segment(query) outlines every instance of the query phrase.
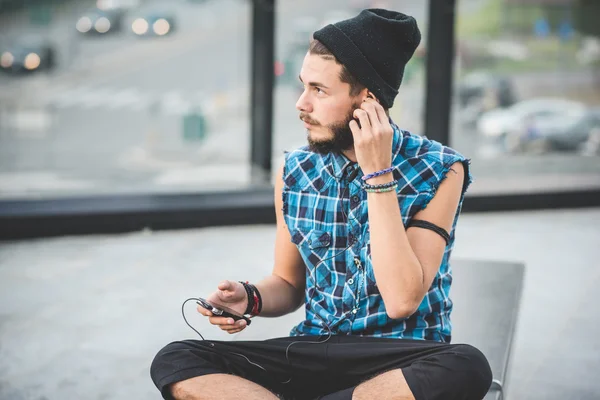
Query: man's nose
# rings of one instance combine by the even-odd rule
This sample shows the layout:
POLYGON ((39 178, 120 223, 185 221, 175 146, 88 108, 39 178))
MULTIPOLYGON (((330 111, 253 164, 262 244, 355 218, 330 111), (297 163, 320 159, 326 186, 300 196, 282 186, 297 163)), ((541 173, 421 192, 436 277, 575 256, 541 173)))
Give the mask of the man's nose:
POLYGON ((307 92, 305 89, 301 94, 296 104, 296 108, 300 111, 308 113, 312 112, 312 106, 310 102, 308 100, 307 92))

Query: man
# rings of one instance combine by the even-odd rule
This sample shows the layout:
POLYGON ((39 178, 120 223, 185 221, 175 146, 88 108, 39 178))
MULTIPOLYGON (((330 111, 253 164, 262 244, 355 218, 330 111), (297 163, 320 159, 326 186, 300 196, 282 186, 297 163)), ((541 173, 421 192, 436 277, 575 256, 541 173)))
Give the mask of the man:
MULTIPOLYGON (((420 33, 414 18, 392 11, 373 9, 315 32, 299 76, 305 88, 296 105, 308 134, 308 146, 287 154, 275 184, 277 227, 273 274, 254 285, 245 282, 223 281, 208 299, 242 314, 275 317, 292 312, 304 303, 307 318, 291 330, 291 336, 263 341, 185 341, 171 343, 159 352, 151 367, 151 376, 165 399, 348 399, 483 399, 491 383, 491 371, 483 354, 471 346, 449 344, 451 336, 449 287, 452 279, 449 261, 457 218, 470 177, 466 158, 443 145, 400 130, 387 116, 397 94, 405 66, 420 42, 420 33)), ((211 323, 232 334, 246 329, 246 322, 215 316, 201 306, 198 311, 209 317, 211 323)))

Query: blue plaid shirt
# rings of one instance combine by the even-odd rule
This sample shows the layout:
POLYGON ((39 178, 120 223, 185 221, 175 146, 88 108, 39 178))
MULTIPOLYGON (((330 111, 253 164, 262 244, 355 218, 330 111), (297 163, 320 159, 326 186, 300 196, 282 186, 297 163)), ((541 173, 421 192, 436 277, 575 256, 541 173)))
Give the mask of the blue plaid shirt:
MULTIPOLYGON (((293 242, 298 248, 306 265, 305 320, 292 329, 291 335, 321 335, 329 333, 321 320, 325 321, 334 334, 348 334, 364 336, 406 338, 450 342, 452 301, 449 296, 452 275, 449 260, 454 241, 456 217, 450 234, 451 240, 446 247, 442 262, 432 284, 416 312, 408 318, 389 319, 375 279, 371 261, 369 224, 366 193, 361 187, 361 170, 350 183, 347 178, 359 166, 340 154, 320 155, 301 148, 286 154, 284 171, 283 214, 293 242)), ((462 161, 466 168, 464 191, 472 180, 468 169, 469 161, 455 151, 436 142, 401 130, 392 123, 394 129, 393 150, 394 179, 398 180, 397 196, 405 227, 418 211, 426 207, 454 162, 462 161)), ((464 195, 460 201, 457 218, 462 205, 464 195)))

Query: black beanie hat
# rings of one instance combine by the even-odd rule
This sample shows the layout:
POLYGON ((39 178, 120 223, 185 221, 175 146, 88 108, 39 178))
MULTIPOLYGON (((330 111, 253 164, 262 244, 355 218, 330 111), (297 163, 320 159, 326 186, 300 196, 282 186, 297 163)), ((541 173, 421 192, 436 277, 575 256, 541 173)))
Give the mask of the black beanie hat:
POLYGON ((421 40, 420 31, 414 18, 398 12, 381 9, 368 9, 363 11, 356 17, 325 26, 313 34, 313 38, 324 44, 336 58, 342 64, 364 85, 373 93, 385 108, 392 107, 403 77, 405 65, 413 55, 421 40))

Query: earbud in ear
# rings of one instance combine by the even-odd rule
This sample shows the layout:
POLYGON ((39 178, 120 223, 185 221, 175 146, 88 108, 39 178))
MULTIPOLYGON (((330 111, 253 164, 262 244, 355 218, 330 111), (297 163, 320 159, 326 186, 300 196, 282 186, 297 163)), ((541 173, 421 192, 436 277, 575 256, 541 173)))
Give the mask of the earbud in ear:
POLYGON ((375 96, 373 93, 369 92, 367 94, 367 98, 373 99, 374 100, 378 102, 379 104, 379 101, 375 96))

